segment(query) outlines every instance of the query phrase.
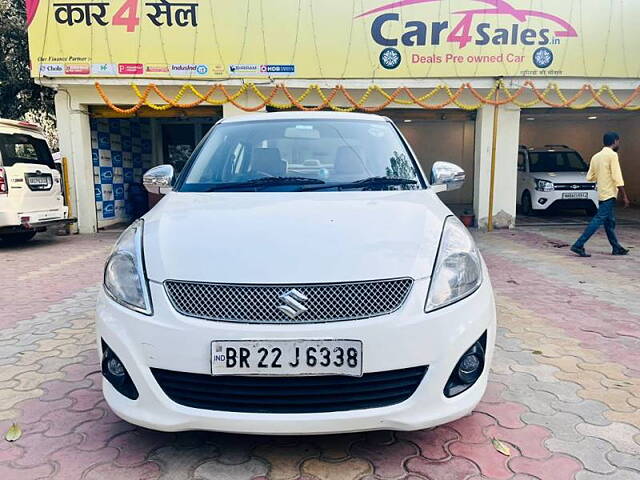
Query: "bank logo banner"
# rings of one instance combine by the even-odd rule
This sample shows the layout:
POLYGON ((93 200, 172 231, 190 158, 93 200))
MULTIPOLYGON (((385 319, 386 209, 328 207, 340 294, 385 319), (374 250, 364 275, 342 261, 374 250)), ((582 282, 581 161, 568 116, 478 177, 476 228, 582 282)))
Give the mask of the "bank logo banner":
POLYGON ((235 0, 103 0, 89 3, 72 0, 41 0, 28 2, 27 16, 33 76, 98 77, 202 78, 220 80, 226 78, 352 78, 541 77, 593 77, 640 78, 640 39, 636 24, 640 14, 640 1, 610 0, 344 0, 307 0, 308 8, 300 9, 300 0, 254 0, 240 4, 235 0))

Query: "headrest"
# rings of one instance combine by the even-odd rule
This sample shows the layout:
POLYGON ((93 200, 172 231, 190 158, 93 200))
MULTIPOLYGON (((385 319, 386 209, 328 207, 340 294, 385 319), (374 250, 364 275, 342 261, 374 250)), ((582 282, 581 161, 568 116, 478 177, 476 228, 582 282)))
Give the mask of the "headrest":
POLYGON ((282 160, 279 149, 275 148, 257 148, 253 150, 252 165, 252 171, 258 173, 275 176, 286 176, 287 163, 282 160))

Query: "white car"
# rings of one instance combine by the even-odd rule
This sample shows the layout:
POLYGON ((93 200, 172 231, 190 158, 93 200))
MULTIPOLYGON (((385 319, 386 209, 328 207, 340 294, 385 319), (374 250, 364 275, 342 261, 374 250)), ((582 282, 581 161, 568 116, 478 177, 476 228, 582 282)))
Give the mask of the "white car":
POLYGON ((552 208, 565 209, 584 209, 590 215, 594 215, 599 205, 599 201, 595 183, 586 181, 586 176, 589 168, 578 152, 564 145, 548 145, 542 148, 529 148, 525 146, 520 146, 518 160, 518 202, 524 215, 529 215, 552 208))
POLYGON ((102 362, 104 396, 115 414, 132 423, 162 431, 205 430, 260 434, 320 434, 384 429, 417 430, 452 421, 471 412, 485 392, 495 340, 496 316, 494 297, 486 267, 469 232, 438 199, 437 192, 461 187, 465 173, 453 164, 435 163, 429 183, 405 140, 389 119, 371 115, 297 112, 254 115, 219 121, 204 139, 175 183, 171 166, 159 166, 144 175, 149 191, 169 191, 156 207, 122 234, 107 262, 97 309, 97 333, 102 362))
POLYGON ((38 232, 44 231, 50 227, 56 227, 76 221, 68 217, 68 208, 64 204, 61 175, 57 169, 45 137, 40 127, 29 123, 0 119, 0 239, 6 242, 17 243, 28 241, 38 232))

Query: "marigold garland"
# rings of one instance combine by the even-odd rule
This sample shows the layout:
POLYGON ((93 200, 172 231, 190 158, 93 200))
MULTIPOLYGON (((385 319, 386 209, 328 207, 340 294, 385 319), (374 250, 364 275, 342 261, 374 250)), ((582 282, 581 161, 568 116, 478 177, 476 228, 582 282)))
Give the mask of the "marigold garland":
POLYGON ((487 95, 483 95, 469 83, 463 83, 456 91, 447 85, 437 86, 427 93, 418 97, 408 87, 398 87, 390 94, 378 85, 371 85, 359 99, 355 99, 343 85, 336 85, 328 94, 318 85, 312 84, 298 97, 294 96, 286 85, 282 84, 270 87, 271 91, 267 95, 254 83, 245 83, 231 94, 223 84, 217 84, 211 87, 203 94, 194 86, 190 84, 183 85, 174 98, 167 97, 155 84, 150 84, 142 90, 135 84, 131 86, 138 99, 137 103, 129 108, 118 107, 109 99, 100 83, 96 82, 95 86, 99 95, 107 106, 116 112, 126 115, 134 115, 143 105, 160 112, 173 108, 188 109, 204 104, 219 106, 229 103, 244 111, 253 112, 261 110, 268 106, 278 109, 285 110, 294 108, 307 111, 317 111, 327 109, 342 112, 361 111, 371 113, 379 112, 392 104, 407 106, 415 105, 428 110, 439 110, 453 104, 459 108, 468 111, 474 111, 485 105, 499 106, 511 103, 521 108, 529 108, 542 104, 555 108, 570 108, 576 110, 582 110, 597 104, 608 110, 640 111, 640 105, 633 103, 640 95, 639 85, 625 101, 621 101, 609 86, 602 86, 597 91, 590 85, 585 85, 568 99, 557 84, 551 83, 541 92, 532 81, 526 81, 523 86, 513 92, 499 79, 487 95), (259 103, 251 107, 240 104, 238 99, 245 94, 253 94, 259 103), (318 96, 322 102, 314 106, 304 105, 305 100, 313 93, 318 96), (367 106, 368 101, 375 92, 385 100, 375 106, 367 106), (477 101, 476 105, 464 103, 460 98, 468 91, 477 101), (198 99, 190 103, 179 103, 188 91, 198 99), (446 94, 446 100, 440 103, 427 103, 439 94, 446 94), (160 105, 148 100, 152 93, 157 95, 166 104, 160 105), (289 103, 279 103, 274 100, 280 92, 288 99, 289 103), (350 106, 336 105, 336 98, 341 95, 350 106), (535 99, 528 101, 519 100, 529 92, 535 99), (582 103, 578 102, 589 94, 591 98, 582 103), (553 101, 554 95, 559 101, 553 101))

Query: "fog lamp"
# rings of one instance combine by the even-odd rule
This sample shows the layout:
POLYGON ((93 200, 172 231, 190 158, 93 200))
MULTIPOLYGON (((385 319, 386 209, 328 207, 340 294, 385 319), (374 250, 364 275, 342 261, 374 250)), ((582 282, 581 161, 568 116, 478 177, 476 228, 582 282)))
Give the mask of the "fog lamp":
POLYGON ((458 369, 458 377, 465 383, 470 384, 474 382, 478 377, 481 370, 482 361, 478 355, 472 354, 464 357, 460 362, 458 369))
POLYGON ((473 386, 483 374, 485 365, 485 356, 487 340, 487 333, 485 332, 481 338, 470 348, 463 354, 450 376, 444 389, 444 393, 447 398, 451 398, 459 395, 473 386))
POLYGON ((110 373, 116 377, 123 377, 125 373, 124 367, 123 366, 118 359, 114 358, 112 358, 108 360, 107 364, 107 368, 109 372, 110 373))
POLYGON ((104 379, 110 383, 120 394, 134 401, 140 396, 130 376, 122 362, 109 346, 102 340, 102 354, 101 368, 104 379))

